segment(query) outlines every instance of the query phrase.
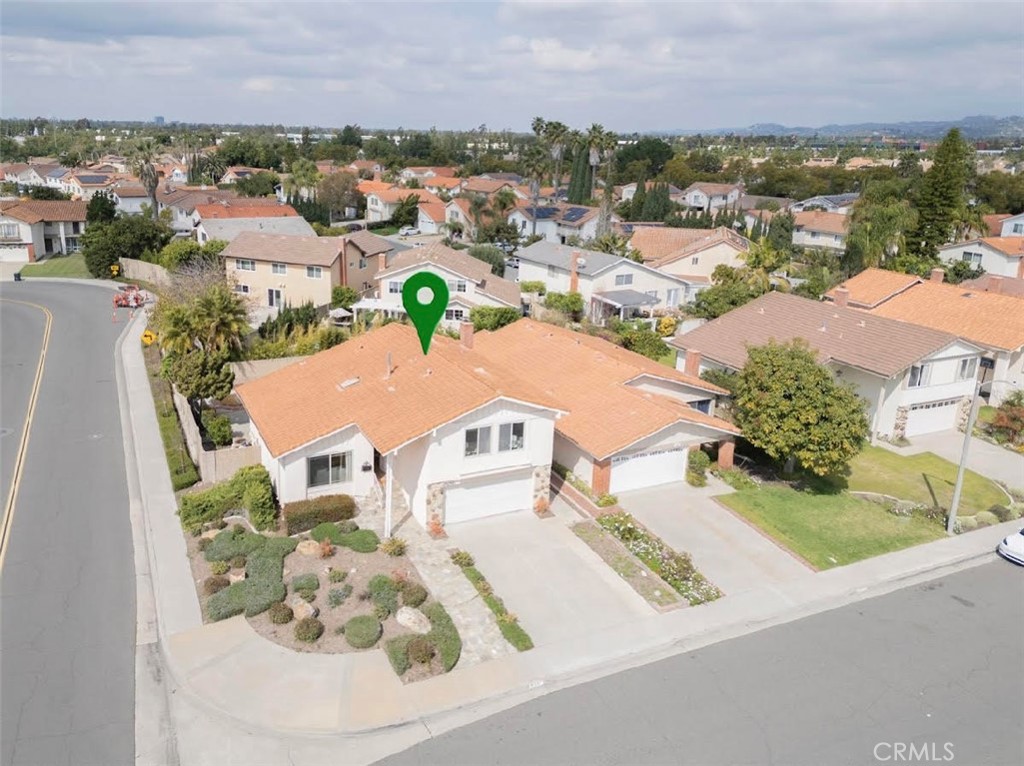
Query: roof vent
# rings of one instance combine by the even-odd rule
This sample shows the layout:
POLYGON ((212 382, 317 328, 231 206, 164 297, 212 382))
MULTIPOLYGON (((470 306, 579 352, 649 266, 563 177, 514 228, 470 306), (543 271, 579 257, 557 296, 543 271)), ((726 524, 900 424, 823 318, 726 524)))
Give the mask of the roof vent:
POLYGON ((863 328, 866 327, 866 323, 863 319, 858 322, 858 326, 863 328))
POLYGON ((820 332, 827 332, 827 322, 823 321, 819 329, 820 332))
POLYGON ((766 312, 765 311, 763 307, 759 307, 758 309, 758 313, 762 315, 766 312))
POLYGON ((966 298, 971 298, 975 297, 975 294, 970 292, 962 293, 961 297, 966 298))
POLYGON ((356 377, 343 381, 337 385, 338 391, 343 390, 352 387, 360 382, 360 378, 356 377))

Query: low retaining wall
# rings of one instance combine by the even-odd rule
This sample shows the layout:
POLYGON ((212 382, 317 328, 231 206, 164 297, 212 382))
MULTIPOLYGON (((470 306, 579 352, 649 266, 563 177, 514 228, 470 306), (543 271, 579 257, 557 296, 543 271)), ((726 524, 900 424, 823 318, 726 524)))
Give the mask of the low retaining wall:
POLYGON ((143 281, 162 286, 171 284, 171 279, 168 270, 160 265, 134 259, 120 259, 121 275, 129 279, 143 281))
POLYGON ((578 512, 586 517, 597 518, 601 516, 622 512, 622 508, 617 504, 605 507, 598 506, 585 495, 567 482, 553 471, 550 478, 552 492, 559 496, 578 512))
POLYGON ((226 447, 214 450, 204 450, 202 442, 202 438, 187 400, 175 390, 173 394, 175 407, 177 411, 189 453, 198 468, 203 481, 207 483, 217 483, 231 478, 237 470, 245 466, 259 464, 261 458, 259 448, 254 445, 243 447, 226 447))

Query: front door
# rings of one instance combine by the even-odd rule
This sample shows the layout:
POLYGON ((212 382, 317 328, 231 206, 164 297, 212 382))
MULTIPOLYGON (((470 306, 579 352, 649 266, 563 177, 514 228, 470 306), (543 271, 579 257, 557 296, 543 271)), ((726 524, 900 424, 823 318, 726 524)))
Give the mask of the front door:
POLYGON ((280 307, 282 304, 282 291, 279 289, 272 289, 268 289, 268 306, 273 307, 280 307))

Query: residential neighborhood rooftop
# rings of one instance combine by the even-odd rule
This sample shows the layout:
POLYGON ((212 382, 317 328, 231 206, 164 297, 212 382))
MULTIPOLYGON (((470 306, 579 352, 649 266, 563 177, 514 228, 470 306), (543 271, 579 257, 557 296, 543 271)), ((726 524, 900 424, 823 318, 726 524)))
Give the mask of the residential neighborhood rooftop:
POLYGON ((825 297, 835 300, 837 290, 844 289, 848 291, 847 305, 863 308, 873 308, 897 294, 921 282, 921 278, 915 275, 870 267, 825 293, 825 297))
POLYGON ((477 290, 510 306, 517 308, 521 307, 521 295, 519 285, 494 275, 489 264, 471 256, 462 251, 455 250, 438 242, 421 248, 411 248, 395 254, 390 258, 386 270, 377 273, 377 279, 386 278, 415 266, 429 263, 458 275, 472 280, 476 285, 477 290))
POLYGON ((195 211, 203 220, 217 219, 293 217, 299 215, 291 205, 282 204, 270 205, 264 204, 250 205, 247 198, 242 198, 237 201, 229 200, 195 206, 195 211))
POLYGON ((304 218, 296 216, 289 216, 281 218, 237 218, 206 220, 202 221, 202 226, 211 239, 216 239, 230 241, 244 232, 254 232, 270 234, 286 234, 315 236, 315 231, 304 218))
POLYGON ((7 215, 31 224, 48 221, 85 221, 88 203, 84 201, 46 200, 17 200, 0 203, 0 211, 3 215, 7 215))
POLYGON ((829 234, 847 234, 849 224, 849 217, 840 213, 827 212, 814 210, 797 212, 794 217, 794 224, 797 229, 801 229, 829 234))
POLYGON ((264 262, 277 262, 290 264, 329 267, 336 261, 343 248, 343 237, 329 237, 271 234, 254 231, 241 231, 222 251, 222 257, 239 258, 264 262))

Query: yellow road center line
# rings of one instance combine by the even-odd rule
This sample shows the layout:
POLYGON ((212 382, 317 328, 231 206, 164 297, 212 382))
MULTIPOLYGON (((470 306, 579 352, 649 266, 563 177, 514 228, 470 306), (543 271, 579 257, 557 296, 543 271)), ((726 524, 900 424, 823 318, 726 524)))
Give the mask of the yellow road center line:
POLYGON ((35 409, 42 380, 52 323, 52 313, 44 306, 30 302, 14 300, 4 298, 0 301, 27 306, 41 310, 46 318, 42 343, 35 378, 31 392, 25 421, 16 457, 11 485, 5 505, 0 530, 0 571, 2 569, 8 546, 10 529, 13 518, 14 509, 24 464, 35 409))

